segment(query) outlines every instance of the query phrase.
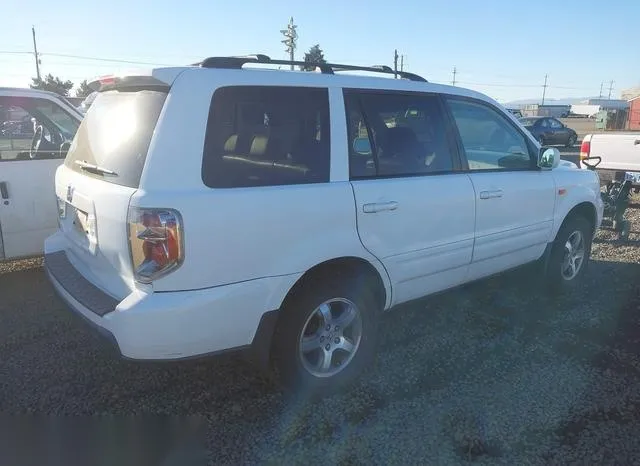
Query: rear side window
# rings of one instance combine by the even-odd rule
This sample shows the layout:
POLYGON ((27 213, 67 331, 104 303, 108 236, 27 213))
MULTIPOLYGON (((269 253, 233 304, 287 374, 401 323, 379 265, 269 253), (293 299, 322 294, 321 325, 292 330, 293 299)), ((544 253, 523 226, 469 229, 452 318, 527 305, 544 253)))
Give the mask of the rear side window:
POLYGON ((151 138, 167 95, 164 91, 138 90, 136 91, 110 91, 99 94, 84 117, 65 160, 65 165, 71 169, 86 175, 124 186, 138 188, 151 138))
POLYGON ((377 93, 350 90, 345 92, 346 108, 347 112, 350 173, 352 179, 398 176, 412 176, 448 172, 453 170, 454 164, 453 154, 449 143, 441 106, 438 98, 432 95, 397 93, 393 92, 377 93))
POLYGON ((329 178, 330 160, 329 106, 327 89, 294 87, 238 86, 220 88, 214 94, 210 110, 205 141, 202 174, 204 183, 211 188, 228 188, 301 184, 327 182, 329 178))

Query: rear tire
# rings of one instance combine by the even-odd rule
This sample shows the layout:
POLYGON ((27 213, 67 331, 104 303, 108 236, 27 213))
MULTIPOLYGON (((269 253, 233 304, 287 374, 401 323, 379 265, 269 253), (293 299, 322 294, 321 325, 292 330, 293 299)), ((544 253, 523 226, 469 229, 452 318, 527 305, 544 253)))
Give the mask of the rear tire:
POLYGON ((376 297, 374 285, 367 274, 348 276, 334 274, 322 276, 308 282, 285 303, 276 328, 273 345, 273 362, 281 383, 292 394, 305 398, 326 396, 345 389, 355 382, 364 370, 371 365, 375 357, 378 331, 378 323, 381 306, 376 297))
POLYGON ((591 224, 583 216, 575 215, 566 220, 560 229, 553 244, 547 266, 546 274, 548 283, 553 292, 565 292, 578 287, 586 272, 590 255, 593 236, 593 230, 591 224))

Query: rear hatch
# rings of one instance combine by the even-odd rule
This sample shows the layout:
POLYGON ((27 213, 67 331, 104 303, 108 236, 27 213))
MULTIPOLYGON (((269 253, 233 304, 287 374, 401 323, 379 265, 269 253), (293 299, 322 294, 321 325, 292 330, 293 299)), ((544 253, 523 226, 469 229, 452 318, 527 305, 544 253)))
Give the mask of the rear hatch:
POLYGON ((107 293, 118 299, 126 297, 134 287, 134 282, 127 227, 129 201, 138 188, 152 136, 168 92, 168 86, 115 86, 111 82, 110 89, 99 93, 81 123, 64 163, 56 173, 56 187, 60 216, 60 228, 66 240, 66 252, 71 263, 90 281, 107 293))

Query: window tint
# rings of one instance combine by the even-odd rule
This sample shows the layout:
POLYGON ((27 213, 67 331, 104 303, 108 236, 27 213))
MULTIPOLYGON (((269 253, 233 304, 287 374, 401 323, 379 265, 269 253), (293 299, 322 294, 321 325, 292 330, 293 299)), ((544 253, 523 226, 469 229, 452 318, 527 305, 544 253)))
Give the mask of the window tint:
POLYGON ((33 159, 63 158, 66 154, 60 150, 61 143, 72 140, 80 122, 70 115, 58 105, 46 99, 19 97, 0 97, 0 161, 25 160, 31 160, 30 151, 36 128, 42 125, 43 132, 41 141, 33 159))
POLYGON ((510 124, 507 119, 489 106, 464 100, 449 99, 449 105, 456 123, 469 165, 470 170, 521 169, 527 169, 532 167, 532 162, 525 137, 510 124))
POLYGON ((239 86, 218 89, 214 94, 208 122, 203 161, 203 181, 209 187, 224 188, 300 184, 324 182, 329 181, 330 149, 328 90, 324 89, 307 88, 239 86))
POLYGON ((357 178, 381 176, 416 175, 450 171, 454 168, 452 155, 447 139, 447 134, 439 102, 436 97, 418 94, 370 93, 350 91, 345 94, 347 109, 348 131, 350 154, 350 178, 357 178))

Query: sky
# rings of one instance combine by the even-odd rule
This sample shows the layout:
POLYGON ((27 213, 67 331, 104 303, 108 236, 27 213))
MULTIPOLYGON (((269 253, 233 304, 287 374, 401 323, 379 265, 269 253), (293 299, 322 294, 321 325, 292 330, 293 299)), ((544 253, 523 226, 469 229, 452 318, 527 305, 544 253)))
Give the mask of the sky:
POLYGON ((547 99, 599 96, 601 82, 605 98, 613 81, 612 97, 618 97, 622 89, 640 85, 640 51, 638 27, 640 0, 452 0, 448 1, 418 0, 327 0, 318 2, 241 0, 222 2, 215 0, 150 1, 146 0, 112 0, 105 2, 58 0, 31 0, 26 4, 0 0, 0 8, 7 14, 0 30, 0 86, 27 87, 35 73, 31 27, 35 25, 42 75, 49 73, 77 82, 100 75, 150 67, 146 63, 168 65, 190 64, 209 56, 239 55, 263 53, 275 58, 287 58, 281 33, 292 15, 299 35, 295 58, 300 58, 314 44, 320 44, 328 61, 361 65, 384 64, 393 65, 394 48, 404 57, 405 70, 417 73, 434 82, 451 83, 455 67, 457 85, 481 91, 503 102, 541 97, 546 74, 548 78, 547 99), (122 63, 104 60, 118 60, 144 63, 122 63))

